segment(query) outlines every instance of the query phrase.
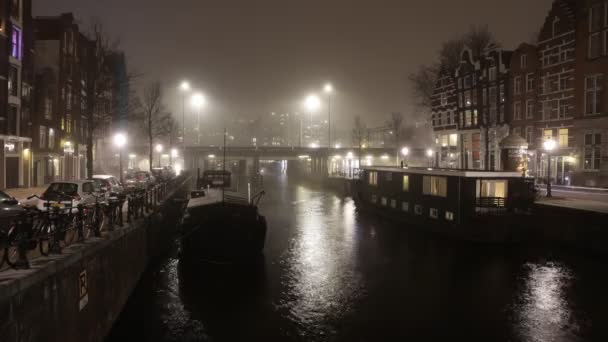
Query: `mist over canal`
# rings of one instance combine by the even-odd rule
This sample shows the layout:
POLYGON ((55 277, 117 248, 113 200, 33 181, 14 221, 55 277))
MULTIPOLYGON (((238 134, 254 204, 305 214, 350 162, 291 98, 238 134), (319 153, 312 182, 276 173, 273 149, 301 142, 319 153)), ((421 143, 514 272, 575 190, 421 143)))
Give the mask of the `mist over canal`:
POLYGON ((242 341, 246 340, 289 341, 373 341, 394 338, 417 338, 421 340, 460 338, 472 341, 608 341, 608 280, 602 260, 589 256, 574 256, 566 251, 556 252, 520 247, 482 246, 445 240, 374 217, 360 214, 351 200, 316 185, 298 182, 283 175, 265 175, 266 196, 261 203, 261 211, 268 219, 268 233, 264 257, 247 266, 211 265, 192 267, 180 264, 176 242, 170 254, 148 267, 107 341, 121 341, 133 337, 145 341, 242 341))

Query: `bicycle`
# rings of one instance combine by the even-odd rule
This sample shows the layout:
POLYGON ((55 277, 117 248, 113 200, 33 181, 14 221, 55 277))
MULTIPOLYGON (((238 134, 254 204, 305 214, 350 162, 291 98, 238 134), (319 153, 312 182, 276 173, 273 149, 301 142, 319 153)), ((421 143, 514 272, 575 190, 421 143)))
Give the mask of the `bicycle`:
POLYGON ((104 197, 104 195, 96 195, 92 193, 91 194, 95 199, 95 203, 87 206, 82 206, 83 213, 82 214, 82 235, 85 240, 89 238, 92 233, 97 237, 101 237, 101 230, 104 226, 106 222, 106 216, 104 213, 104 202, 99 201, 100 198, 104 197))

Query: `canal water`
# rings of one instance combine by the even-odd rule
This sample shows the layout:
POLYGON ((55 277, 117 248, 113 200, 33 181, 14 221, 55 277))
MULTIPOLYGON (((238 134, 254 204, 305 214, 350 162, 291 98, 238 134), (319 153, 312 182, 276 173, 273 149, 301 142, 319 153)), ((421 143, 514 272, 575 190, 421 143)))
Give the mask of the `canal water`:
POLYGON ((444 240, 403 226, 360 214, 351 200, 317 186, 290 181, 285 175, 265 178, 267 194, 260 209, 268 218, 269 230, 264 257, 246 267, 230 265, 208 265, 191 269, 179 263, 177 243, 172 242, 172 251, 150 267, 135 290, 107 341, 122 341, 132 338, 142 341, 381 341, 397 340, 535 341, 608 341, 608 279, 605 260, 572 252, 514 247, 484 246, 444 240))

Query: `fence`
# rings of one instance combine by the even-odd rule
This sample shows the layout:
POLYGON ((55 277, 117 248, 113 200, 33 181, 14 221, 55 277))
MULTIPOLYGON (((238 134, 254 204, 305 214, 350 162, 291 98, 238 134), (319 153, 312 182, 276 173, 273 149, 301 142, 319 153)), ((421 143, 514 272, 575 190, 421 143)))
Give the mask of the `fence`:
POLYGON ((102 237, 102 231, 111 231, 125 227, 125 222, 129 224, 156 210, 169 194, 170 190, 184 181, 185 176, 181 176, 176 179, 158 184, 146 190, 132 192, 117 198, 112 198, 105 200, 98 200, 102 197, 95 197, 95 203, 84 205, 60 207, 55 203, 46 202, 46 210, 28 208, 21 214, 8 218, 0 219, 0 269, 6 264, 15 269, 26 269, 30 267, 29 253, 34 251, 38 248, 40 255, 60 254, 64 248, 76 242, 83 242, 92 237, 102 237))

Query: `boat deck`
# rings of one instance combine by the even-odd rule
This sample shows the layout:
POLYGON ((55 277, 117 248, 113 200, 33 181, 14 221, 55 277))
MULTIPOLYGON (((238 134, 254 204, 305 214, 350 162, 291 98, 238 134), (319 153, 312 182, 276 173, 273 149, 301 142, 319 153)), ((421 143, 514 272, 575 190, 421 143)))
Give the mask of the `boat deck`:
MULTIPOLYGON (((189 200, 187 208, 190 208, 215 204, 222 202, 222 189, 210 189, 205 191, 206 195, 202 197, 192 198, 189 200)), ((237 192, 225 190, 224 193, 224 202, 240 204, 247 205, 248 203, 247 198, 242 194, 237 192)))

